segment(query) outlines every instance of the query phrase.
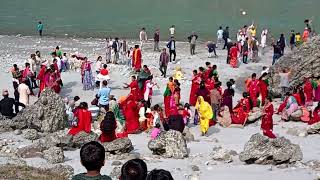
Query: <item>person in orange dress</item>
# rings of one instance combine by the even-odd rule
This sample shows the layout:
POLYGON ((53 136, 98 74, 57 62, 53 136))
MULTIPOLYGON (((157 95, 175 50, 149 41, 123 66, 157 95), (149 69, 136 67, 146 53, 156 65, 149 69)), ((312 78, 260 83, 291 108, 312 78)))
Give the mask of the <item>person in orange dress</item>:
POLYGON ((132 60, 132 66, 136 72, 139 72, 141 70, 142 64, 142 57, 141 48, 140 50, 139 45, 135 45, 135 47, 133 51, 132 60))

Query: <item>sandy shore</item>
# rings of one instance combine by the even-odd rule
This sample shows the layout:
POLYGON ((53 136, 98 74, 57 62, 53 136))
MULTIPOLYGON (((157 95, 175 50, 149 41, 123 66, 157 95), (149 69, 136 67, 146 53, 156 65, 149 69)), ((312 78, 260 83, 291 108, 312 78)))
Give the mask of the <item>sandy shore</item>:
MULTIPOLYGON (((188 143, 188 147, 190 151, 190 157, 182 160, 168 159, 155 159, 147 148, 148 138, 148 134, 144 133, 136 135, 129 135, 137 152, 147 161, 149 170, 156 168, 163 168, 169 170, 177 180, 183 180, 193 174, 198 174, 201 180, 206 180, 217 179, 221 180, 228 179, 264 180, 275 179, 289 179, 293 180, 312 179, 316 176, 316 172, 310 169, 296 168, 286 168, 282 169, 274 167, 270 165, 246 165, 237 158, 234 158, 234 162, 227 164, 216 162, 208 158, 213 147, 218 146, 231 150, 236 150, 239 154, 243 149, 244 145, 253 133, 261 133, 259 122, 241 129, 233 128, 224 128, 217 126, 210 128, 208 137, 200 137, 199 127, 191 127, 191 132, 194 134, 197 141, 188 143), (200 167, 200 172, 193 172, 191 168, 192 164, 200 167)), ((86 55, 89 59, 94 61, 100 54, 104 57, 105 52, 104 45, 104 41, 100 39, 69 39, 45 38, 41 39, 33 37, 0 36, 0 88, 9 88, 12 93, 11 75, 7 72, 10 66, 15 63, 22 65, 25 59, 29 58, 30 53, 40 50, 44 58, 49 58, 49 54, 58 44, 62 51, 69 54, 77 51, 86 55)), ((182 102, 187 102, 189 98, 191 74, 192 70, 204 65, 207 60, 217 65, 220 78, 224 86, 228 79, 232 78, 240 81, 254 72, 260 73, 263 66, 270 66, 272 59, 272 52, 270 48, 261 58, 261 62, 257 63, 245 65, 242 64, 239 69, 233 69, 225 63, 226 59, 226 51, 217 50, 218 58, 207 58, 207 54, 203 44, 199 44, 196 50, 197 54, 194 56, 189 56, 189 47, 187 43, 183 42, 177 42, 177 63, 169 65, 168 71, 168 75, 174 74, 175 67, 180 66, 184 70, 185 80, 181 81, 181 92, 182 102)), ((304 155, 303 162, 320 159, 320 139, 317 135, 305 137, 289 136, 286 132, 288 128, 297 126, 302 128, 307 126, 306 124, 290 122, 286 123, 282 122, 277 122, 281 119, 276 114, 273 119, 277 124, 274 128, 274 132, 279 136, 284 136, 301 147, 304 155)), ((97 91, 83 91, 79 72, 67 72, 62 74, 64 85, 60 96, 67 97, 80 96, 81 101, 91 102, 97 91)), ((160 73, 158 70, 158 64, 159 52, 153 52, 152 42, 149 42, 143 50, 143 56, 144 64, 148 65, 155 77, 154 81, 160 85, 160 90, 156 89, 153 99, 153 104, 162 103, 163 99, 163 93, 167 80, 160 77, 160 73)), ((122 84, 130 81, 130 78, 122 65, 110 65, 111 79, 110 85, 112 92, 117 98, 123 95, 127 95, 128 91, 122 88, 122 84)), ((64 164, 72 165, 76 173, 86 171, 80 164, 79 150, 65 152, 66 160, 64 164)), ((50 166, 45 160, 40 158, 26 159, 29 165, 36 166, 50 166)), ((240 97, 243 82, 237 82, 237 91, 234 99, 235 103, 240 97)), ((111 164, 112 161, 108 161, 102 170, 102 174, 109 174, 112 169, 111 164)), ((22 141, 15 144, 18 146, 24 146, 32 142, 23 139, 20 135, 13 138, 22 141)), ((0 138, 12 139, 12 133, 2 133, 0 138)), ((6 161, 0 158, 0 163, 5 163, 6 161)), ((130 46, 134 45, 134 41, 130 41, 130 46)), ((162 42, 160 47, 164 47, 165 42, 162 42)), ((35 97, 32 97, 32 101, 35 101, 35 97)))

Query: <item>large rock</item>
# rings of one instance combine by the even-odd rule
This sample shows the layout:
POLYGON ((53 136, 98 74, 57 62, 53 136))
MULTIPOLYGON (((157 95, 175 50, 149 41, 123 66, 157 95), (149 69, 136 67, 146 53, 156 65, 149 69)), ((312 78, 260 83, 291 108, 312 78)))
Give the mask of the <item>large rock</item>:
POLYGON ((166 132, 162 132, 157 139, 149 141, 148 146, 148 147, 154 154, 161 155, 166 158, 171 158, 180 159, 184 158, 188 156, 188 153, 186 141, 181 133, 177 131, 173 130, 170 130, 166 132))
POLYGON ((194 135, 191 133, 189 128, 187 127, 185 127, 183 132, 184 138, 187 142, 190 142, 195 140, 194 135))
POLYGON ((83 131, 80 132, 74 136, 73 135, 72 141, 72 145, 71 146, 80 148, 83 145, 87 143, 92 141, 96 141, 98 137, 98 135, 93 132, 87 133, 83 131))
POLYGON ((274 139, 270 139, 260 134, 255 134, 251 136, 249 141, 245 144, 244 151, 240 153, 239 157, 241 161, 245 162, 248 164, 256 163, 254 164, 275 164, 275 165, 279 164, 296 162, 302 160, 303 156, 302 152, 299 145, 293 144, 287 139, 283 137, 274 139))
POLYGON ((303 44, 298 47, 291 53, 285 55, 279 59, 275 65, 270 68, 270 79, 269 77, 270 83, 271 91, 278 93, 281 91, 279 85, 280 79, 277 72, 279 68, 291 69, 290 83, 294 86, 302 84, 305 77, 320 77, 320 70, 319 72, 320 64, 320 36, 315 36, 309 41, 303 44))
POLYGON ((17 114, 17 116, 12 119, 7 119, 3 121, 0 125, 0 129, 23 129, 27 128, 30 129, 34 129, 40 132, 51 133, 65 128, 67 125, 65 109, 64 101, 60 96, 50 89, 45 89, 41 94, 38 100, 32 105, 28 106, 17 114))
POLYGON ((111 142, 106 142, 101 144, 104 146, 106 153, 114 155, 118 155, 131 152, 134 149, 131 140, 128 138, 119 138, 121 139, 117 139, 111 142))
POLYGON ((52 147, 47 150, 43 151, 44 155, 43 157, 50 163, 53 164, 61 163, 64 162, 64 154, 62 148, 58 147, 52 147))
POLYGON ((60 96, 50 89, 45 89, 41 94, 39 98, 34 105, 29 106, 20 113, 17 116, 14 120, 23 118, 27 121, 27 126, 34 128, 42 132, 51 133, 65 128, 67 124, 66 121, 65 107, 63 99, 60 96))
POLYGON ((320 134, 320 122, 319 122, 317 123, 316 123, 312 125, 310 125, 307 129, 307 133, 310 134, 320 134))

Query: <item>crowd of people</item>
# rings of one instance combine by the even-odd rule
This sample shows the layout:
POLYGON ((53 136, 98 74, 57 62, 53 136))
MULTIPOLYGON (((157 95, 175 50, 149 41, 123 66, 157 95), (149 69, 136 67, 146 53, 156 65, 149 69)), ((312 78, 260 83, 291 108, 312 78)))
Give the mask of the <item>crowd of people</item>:
MULTIPOLYGON (((277 138, 273 131, 273 120, 274 108, 268 90, 268 67, 263 67, 260 77, 255 73, 245 81, 245 90, 242 97, 234 107, 235 80, 231 79, 227 82, 224 90, 220 80, 217 65, 206 62, 203 67, 194 70, 188 103, 181 102, 181 91, 180 82, 183 78, 182 69, 177 67, 174 76, 168 78, 163 97, 163 104, 153 104, 152 98, 154 87, 160 88, 158 84, 153 81, 154 77, 147 65, 142 62, 143 48, 148 40, 146 29, 142 28, 139 34, 140 44, 130 48, 126 40, 106 38, 106 53, 105 64, 102 55, 98 57, 94 65, 86 56, 79 53, 72 54, 70 59, 62 52, 58 46, 51 52, 52 60, 43 60, 39 51, 35 52, 25 63, 25 67, 21 71, 15 63, 11 71, 13 79, 14 99, 9 97, 9 91, 5 89, 2 93, 4 98, 0 101, 0 111, 2 115, 12 119, 20 109, 29 105, 29 95, 35 95, 34 90, 39 88, 38 96, 47 88, 51 88, 55 92, 59 94, 63 85, 61 75, 64 71, 73 70, 79 70, 84 91, 99 89, 90 105, 99 107, 101 133, 99 137, 99 142, 110 142, 118 138, 126 137, 130 134, 134 134, 142 132, 148 132, 153 140, 162 132, 172 129, 183 133, 185 127, 192 123, 200 126, 200 131, 203 136, 207 134, 210 126, 218 124, 224 127, 237 126, 244 127, 247 123, 248 117, 260 107, 262 111, 261 129, 264 135, 270 138, 277 138), (108 63, 127 65, 135 73, 131 77, 131 82, 124 84, 123 88, 128 88, 131 92, 126 96, 122 96, 117 100, 112 94, 112 90, 108 85, 110 79, 108 67, 108 63)), ((283 100, 276 113, 281 114, 281 118, 286 121, 290 119, 291 115, 299 110, 302 111, 302 121, 312 124, 319 122, 320 103, 311 113, 313 102, 320 102, 320 84, 319 80, 306 78, 302 86, 290 87, 290 72, 285 69, 279 72, 283 100)), ((268 29, 263 29, 261 36, 261 44, 258 43, 256 26, 253 22, 249 27, 245 26, 239 30, 236 41, 231 41, 229 34, 229 27, 219 27, 217 34, 217 43, 211 41, 206 44, 208 49, 209 57, 216 55, 216 48, 228 49, 227 63, 236 69, 239 65, 239 57, 245 65, 250 61, 257 62, 259 48, 263 51, 267 44, 268 29)), ((92 115, 87 102, 80 102, 80 97, 76 96, 72 100, 65 99, 66 111, 70 128, 68 135, 73 136, 82 131, 89 133, 91 131, 92 115)), ((82 147, 80 153, 82 164, 87 168, 88 173, 75 176, 74 179, 83 179, 83 176, 100 176, 100 170, 104 163, 105 158, 104 148, 97 142, 90 142, 82 147)), ((160 30, 156 29, 154 36, 154 51, 159 53, 159 68, 162 77, 166 78, 168 64, 176 60, 175 25, 169 28, 170 40, 160 53, 159 45, 160 37, 160 30)), ((146 164, 140 160, 132 160, 123 165, 121 179, 153 179, 160 175, 168 179, 172 178, 169 172, 162 170, 153 170, 147 175, 146 164)), ((299 37, 299 33, 291 31, 290 44, 291 49, 309 39, 312 33, 309 21, 305 21, 306 27, 303 37, 299 37)), ((273 64, 284 54, 285 44, 285 39, 282 33, 277 43, 271 43, 274 49, 273 64)), ((190 45, 190 54, 195 55, 198 36, 194 31, 188 38, 190 45)), ((109 179, 105 175, 100 178, 109 179)))

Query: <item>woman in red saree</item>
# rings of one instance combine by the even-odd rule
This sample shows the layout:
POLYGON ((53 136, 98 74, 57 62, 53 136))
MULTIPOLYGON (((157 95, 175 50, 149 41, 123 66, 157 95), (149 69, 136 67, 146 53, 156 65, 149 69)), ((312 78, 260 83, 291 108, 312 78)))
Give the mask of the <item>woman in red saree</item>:
POLYGON ((55 92, 58 94, 58 92, 59 94, 61 90, 60 83, 60 77, 55 70, 54 66, 52 64, 50 67, 50 70, 46 73, 45 78, 45 86, 50 88, 55 92))
POLYGON ((316 108, 315 108, 313 112, 313 116, 308 123, 310 125, 320 122, 320 102, 318 102, 318 104, 316 108))
POLYGON ((140 96, 140 91, 138 85, 138 81, 136 80, 136 76, 132 76, 131 79, 132 80, 130 84, 125 83, 126 86, 123 88, 130 88, 130 91, 129 96, 133 96, 132 97, 134 101, 139 101, 141 99, 140 96))
POLYGON ((313 104, 313 88, 312 84, 308 78, 305 78, 304 80, 304 84, 303 88, 306 99, 306 106, 312 106, 313 104))
POLYGON ((234 44, 230 49, 230 64, 232 68, 237 68, 238 66, 238 49, 236 44, 234 44))
POLYGON ((233 109, 233 113, 231 115, 232 124, 236 124, 245 125, 246 122, 251 108, 250 105, 250 101, 248 97, 248 93, 246 92, 243 93, 243 98, 239 101, 238 105, 233 109))
POLYGON ((265 103, 265 101, 268 95, 268 80, 266 79, 265 78, 267 74, 268 73, 264 73, 259 79, 259 86, 261 94, 262 105, 266 104, 265 103))
POLYGON ((253 105, 253 107, 257 107, 258 100, 257 102, 258 95, 260 91, 259 88, 259 82, 256 78, 256 74, 254 73, 253 72, 252 77, 250 83, 248 84, 249 88, 249 95, 253 105))
POLYGON ((164 96, 164 105, 165 113, 165 117, 169 117, 171 107, 170 104, 171 96, 173 95, 175 88, 174 84, 173 79, 174 78, 170 77, 168 82, 163 96, 164 96))
POLYGON ((192 83, 191 88, 189 100, 189 104, 192 106, 195 106, 197 101, 197 96, 196 94, 199 88, 201 80, 199 74, 198 76, 197 70, 194 70, 193 73, 192 83))
POLYGON ((74 113, 74 115, 77 119, 78 120, 77 125, 71 128, 68 133, 69 134, 73 136, 77 134, 82 131, 87 132, 85 133, 90 133, 91 131, 91 127, 92 115, 90 111, 88 109, 88 104, 85 102, 81 102, 77 109, 74 113))
POLYGON ((108 111, 105 116, 104 120, 102 121, 100 125, 100 129, 102 133, 99 137, 99 140, 101 143, 106 142, 110 142, 116 139, 117 139, 116 134, 116 127, 117 127, 116 123, 116 119, 114 113, 110 111, 108 111))
POLYGON ((123 104, 122 108, 123 106, 124 115, 126 120, 125 124, 126 130, 128 134, 133 134, 138 132, 139 130, 139 108, 135 100, 134 100, 133 96, 129 95, 126 100, 121 104, 123 104))
POLYGON ((272 103, 271 104, 272 100, 269 96, 266 101, 266 104, 264 105, 263 112, 261 127, 261 128, 263 131, 263 135, 267 136, 268 137, 273 139, 277 137, 273 134, 273 120, 272 115, 273 117, 274 109, 272 103))
POLYGON ((139 45, 135 45, 135 47, 133 51, 132 60, 132 65, 135 71, 140 71, 142 66, 141 67, 142 63, 142 56, 141 51, 139 47, 139 45))
POLYGON ((40 82, 39 89, 38 97, 40 97, 40 95, 45 88, 46 87, 45 80, 45 76, 47 72, 47 70, 46 65, 42 65, 38 75, 37 78, 40 82))

